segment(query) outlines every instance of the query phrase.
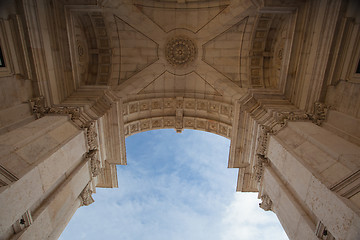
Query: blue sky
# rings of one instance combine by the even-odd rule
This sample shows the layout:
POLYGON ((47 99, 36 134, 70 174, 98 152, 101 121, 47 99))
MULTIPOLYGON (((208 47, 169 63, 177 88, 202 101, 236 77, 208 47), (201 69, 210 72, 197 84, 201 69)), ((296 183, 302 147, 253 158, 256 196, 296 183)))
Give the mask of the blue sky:
POLYGON ((128 137, 126 141, 128 166, 117 166, 119 189, 97 189, 97 193, 92 195, 96 202, 89 206, 79 208, 64 231, 60 238, 61 240, 84 239, 88 240, 107 239, 138 240, 191 240, 196 239, 221 240, 288 239, 274 213, 264 211, 258 207, 257 193, 242 193, 236 192, 237 170, 227 168, 230 141, 222 137, 209 133, 185 129, 181 135, 170 129, 145 132, 128 137))

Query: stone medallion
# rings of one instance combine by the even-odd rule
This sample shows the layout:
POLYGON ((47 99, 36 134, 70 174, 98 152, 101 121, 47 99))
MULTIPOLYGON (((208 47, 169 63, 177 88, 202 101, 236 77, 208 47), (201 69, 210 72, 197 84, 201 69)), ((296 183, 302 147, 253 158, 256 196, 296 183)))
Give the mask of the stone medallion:
POLYGON ((186 37, 182 36, 176 36, 171 39, 166 43, 165 50, 165 55, 166 59, 171 65, 176 66, 185 66, 193 61, 195 58, 197 51, 196 47, 192 40, 186 37))

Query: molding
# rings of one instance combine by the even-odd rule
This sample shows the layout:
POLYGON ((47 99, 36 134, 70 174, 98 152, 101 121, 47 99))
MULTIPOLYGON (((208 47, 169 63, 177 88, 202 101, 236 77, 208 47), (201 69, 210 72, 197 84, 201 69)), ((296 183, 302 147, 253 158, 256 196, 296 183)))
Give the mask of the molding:
POLYGON ((339 194, 341 196, 349 199, 350 198, 356 194, 360 192, 360 170, 357 170, 350 175, 339 182, 330 187, 330 190, 335 192, 339 194))

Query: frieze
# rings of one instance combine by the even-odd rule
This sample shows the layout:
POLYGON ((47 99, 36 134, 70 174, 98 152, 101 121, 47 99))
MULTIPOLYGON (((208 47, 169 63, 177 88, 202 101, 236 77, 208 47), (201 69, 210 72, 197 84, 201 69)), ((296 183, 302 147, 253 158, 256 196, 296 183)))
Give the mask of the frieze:
POLYGON ((126 103, 124 103, 123 108, 123 114, 124 116, 138 113, 144 111, 149 111, 165 109, 174 109, 195 110, 199 110, 214 113, 218 113, 224 116, 232 118, 233 117, 232 112, 232 105, 224 103, 220 103, 216 101, 206 100, 198 100, 190 98, 166 98, 164 99, 159 99, 145 100, 133 101, 126 103))
POLYGON ((133 121, 124 125, 124 131, 126 137, 132 135, 136 133, 150 130, 154 129, 167 128, 174 128, 177 132, 181 132, 183 128, 187 128, 201 130, 210 132, 221 135, 225 137, 229 138, 231 133, 231 126, 217 121, 200 118, 188 117, 181 116, 181 109, 179 114, 173 117, 168 117, 141 119, 142 120, 133 121))

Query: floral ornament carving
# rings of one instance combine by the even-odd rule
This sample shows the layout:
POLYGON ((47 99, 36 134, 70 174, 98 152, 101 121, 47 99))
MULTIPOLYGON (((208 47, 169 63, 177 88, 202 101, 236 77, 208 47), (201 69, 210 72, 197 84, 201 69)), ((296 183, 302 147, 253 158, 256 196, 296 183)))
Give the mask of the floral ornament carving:
POLYGON ((256 156, 256 162, 253 168, 255 173, 254 176, 256 181, 259 182, 261 181, 264 171, 265 167, 268 166, 269 162, 269 159, 262 155, 258 154, 256 156))
POLYGON ((71 116, 71 120, 75 121, 73 120, 79 119, 80 115, 80 108, 76 107, 58 106, 50 107, 46 107, 45 104, 45 100, 43 96, 39 97, 37 97, 29 100, 32 110, 32 111, 35 115, 37 120, 38 119, 42 117, 46 115, 44 114, 67 114, 71 116))
POLYGON ((86 159, 90 160, 90 164, 91 172, 92 176, 94 177, 98 176, 101 172, 101 168, 100 164, 101 164, 99 160, 98 159, 98 150, 96 149, 94 150, 90 150, 86 155, 86 159))
POLYGON ((87 206, 93 203, 94 201, 94 200, 91 195, 92 195, 92 191, 90 187, 90 183, 89 182, 80 194, 80 197, 79 195, 81 202, 82 200, 82 206, 87 206))
POLYGON ((268 211, 272 210, 272 201, 268 195, 265 194, 261 196, 261 198, 262 202, 260 204, 259 202, 259 207, 266 211, 268 211))
POLYGON ((171 65, 176 66, 185 66, 193 61, 195 58, 197 51, 196 47, 192 40, 186 37, 182 36, 176 36, 168 41, 166 44, 165 49, 165 55, 166 59, 171 65))

